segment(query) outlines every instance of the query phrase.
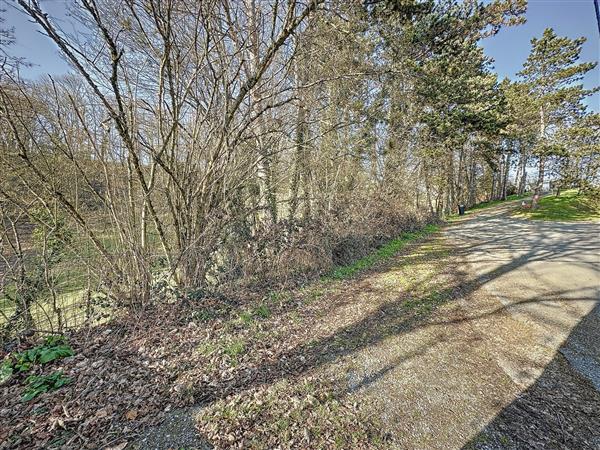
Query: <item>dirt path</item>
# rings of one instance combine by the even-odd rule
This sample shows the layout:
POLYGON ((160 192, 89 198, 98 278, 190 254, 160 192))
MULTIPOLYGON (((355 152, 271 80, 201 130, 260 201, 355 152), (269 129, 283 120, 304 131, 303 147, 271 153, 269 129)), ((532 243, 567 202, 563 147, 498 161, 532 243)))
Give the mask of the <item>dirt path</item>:
MULTIPOLYGON (((547 446, 551 448, 600 448, 600 394, 594 387, 599 388, 600 338, 599 320, 600 254, 599 223, 570 224, 535 222, 515 219, 506 214, 508 206, 485 211, 449 227, 439 239, 453 243, 446 263, 464 270, 459 292, 416 325, 393 333, 382 342, 353 353, 348 371, 350 387, 361 401, 371 405, 374 414, 379 414, 400 448, 521 448, 547 446)), ((374 275, 367 281, 371 286, 380 285, 394 276, 393 266, 389 271, 374 275)), ((401 283, 387 283, 387 290, 402 290, 401 283)), ((386 301, 372 296, 371 303, 386 301)))

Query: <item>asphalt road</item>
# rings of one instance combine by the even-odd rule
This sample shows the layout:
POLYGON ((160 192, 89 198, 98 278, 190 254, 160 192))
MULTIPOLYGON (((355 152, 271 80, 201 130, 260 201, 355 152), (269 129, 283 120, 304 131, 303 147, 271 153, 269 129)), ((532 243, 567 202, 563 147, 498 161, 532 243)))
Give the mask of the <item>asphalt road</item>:
MULTIPOLYGON (((481 288, 496 297, 508 312, 532 332, 533 340, 523 343, 531 355, 551 355, 560 350, 574 368, 593 382, 600 391, 600 278, 600 222, 572 223, 529 220, 510 216, 510 211, 514 204, 504 206, 483 211, 448 230, 448 236, 462 254, 481 288)), ((527 385, 539 377, 544 358, 528 367, 511 368, 509 362, 499 361, 516 383, 527 385)))

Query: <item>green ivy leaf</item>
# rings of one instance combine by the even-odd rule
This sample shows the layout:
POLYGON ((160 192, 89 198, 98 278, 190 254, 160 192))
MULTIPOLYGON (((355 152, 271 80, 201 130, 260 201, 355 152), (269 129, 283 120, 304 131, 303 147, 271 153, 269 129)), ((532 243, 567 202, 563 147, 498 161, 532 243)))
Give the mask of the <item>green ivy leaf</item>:
POLYGON ((57 371, 49 375, 43 376, 34 375, 30 376, 26 379, 27 387, 24 392, 22 398, 23 402, 29 401, 43 393, 55 390, 71 382, 71 378, 65 377, 61 371, 57 371))

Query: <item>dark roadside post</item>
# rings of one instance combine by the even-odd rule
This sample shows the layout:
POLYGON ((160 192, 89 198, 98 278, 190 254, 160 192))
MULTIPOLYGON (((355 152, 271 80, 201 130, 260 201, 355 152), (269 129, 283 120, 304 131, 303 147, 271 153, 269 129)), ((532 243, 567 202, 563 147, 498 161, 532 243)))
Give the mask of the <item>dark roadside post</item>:
POLYGON ((464 204, 460 204, 458 205, 459 215, 461 216, 465 215, 465 206, 464 204))

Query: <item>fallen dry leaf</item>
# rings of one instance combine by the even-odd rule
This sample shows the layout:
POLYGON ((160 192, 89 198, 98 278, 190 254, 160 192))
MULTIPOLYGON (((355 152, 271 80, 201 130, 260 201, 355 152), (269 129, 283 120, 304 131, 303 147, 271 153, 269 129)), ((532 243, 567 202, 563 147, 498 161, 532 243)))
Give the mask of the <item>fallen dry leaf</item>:
POLYGON ((132 410, 128 410, 125 414, 125 418, 128 420, 134 420, 136 419, 138 415, 138 411, 135 409, 130 409, 132 410))
POLYGON ((104 418, 108 416, 109 412, 109 411, 106 407, 98 410, 97 409, 96 415, 95 413, 96 418, 104 418))

